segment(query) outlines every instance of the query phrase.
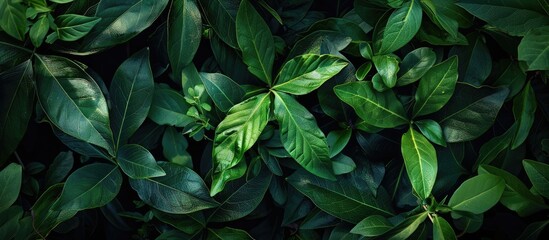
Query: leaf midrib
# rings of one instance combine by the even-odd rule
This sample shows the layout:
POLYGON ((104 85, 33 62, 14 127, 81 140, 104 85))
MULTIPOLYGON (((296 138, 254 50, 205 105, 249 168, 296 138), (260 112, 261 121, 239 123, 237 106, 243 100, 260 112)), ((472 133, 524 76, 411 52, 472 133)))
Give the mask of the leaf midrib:
POLYGON ((456 60, 452 60, 452 64, 450 66, 444 74, 440 81, 438 83, 428 96, 423 102, 423 103, 416 113, 414 114, 414 118, 419 115, 427 103, 432 97, 436 91, 442 84, 446 79, 448 74, 449 74, 454 65, 455 61, 456 60))
POLYGON ((340 90, 341 91, 358 98, 366 100, 368 103, 372 104, 381 109, 389 113, 390 114, 395 116, 405 121, 405 122, 409 121, 406 118, 396 113, 389 109, 388 109, 373 101, 368 98, 365 97, 352 92, 340 90))

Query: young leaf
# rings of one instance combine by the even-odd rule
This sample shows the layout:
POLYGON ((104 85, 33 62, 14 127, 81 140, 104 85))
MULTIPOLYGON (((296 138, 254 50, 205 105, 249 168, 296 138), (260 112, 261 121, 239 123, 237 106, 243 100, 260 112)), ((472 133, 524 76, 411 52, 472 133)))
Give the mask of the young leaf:
POLYGON ((457 239, 457 238, 453 229, 451 225, 443 218, 439 216, 435 216, 434 218, 433 225, 433 240, 453 240, 457 239))
POLYGON ((386 219, 388 218, 378 215, 372 215, 367 217, 358 223, 350 232, 355 234, 359 234, 366 237, 376 237, 381 235, 387 232, 393 228, 393 225, 386 219))
POLYGON ((492 208, 499 200, 505 188, 505 181, 500 177, 490 174, 483 174, 470 178, 462 183, 454 193, 447 204, 455 211, 463 211, 475 214, 480 214, 492 208))
POLYGON ((189 108, 183 96, 174 90, 163 88, 157 86, 154 90, 153 98, 150 109, 148 113, 148 117, 156 123, 160 125, 167 125, 179 127, 184 127, 193 122, 195 120, 186 114, 189 108))
POLYGON ((12 0, 4 0, 0 2, 0 26, 6 33, 20 41, 22 41, 25 39, 25 35, 28 30, 26 22, 26 14, 25 16, 26 8, 24 4, 18 1, 12 0))
POLYGON ((162 138, 162 142, 163 154, 166 159, 173 163, 177 164, 191 168, 193 167, 193 163, 190 155, 187 151, 188 145, 186 138, 173 127, 167 127, 162 138))
POLYGON ((380 55, 391 53, 399 49, 411 40, 419 30, 422 20, 422 9, 418 1, 412 0, 404 4, 390 15, 383 33, 382 43, 380 49, 378 49, 377 54, 380 55))
POLYGON ((427 199, 430 195, 435 182, 438 169, 436 151, 429 141, 422 135, 410 127, 409 131, 402 136, 401 145, 401 150, 404 160, 405 166, 413 188, 419 195, 423 199, 427 199))
POLYGON ((36 55, 36 59, 34 66, 36 77, 36 84, 39 101, 51 123, 65 133, 71 136, 106 149, 113 155, 113 135, 109 125, 110 123, 107 104, 106 100, 99 86, 89 74, 78 64, 66 58, 55 56, 50 56, 36 55))
POLYGON ((517 125, 516 134, 513 138, 511 145, 511 150, 515 149, 521 145, 525 141, 529 134, 532 126, 534 122, 537 105, 536 97, 529 81, 520 94, 515 97, 513 101, 513 112, 517 125))
POLYGON ((115 73, 110 88, 110 93, 112 104, 112 119, 111 126, 114 133, 115 145, 118 148, 127 142, 127 141, 145 120, 149 112, 153 97, 154 89, 154 82, 149 60, 149 53, 148 49, 143 49, 130 57, 121 64, 115 73))
POLYGON ((383 81, 384 85, 390 88, 395 87, 397 80, 397 74, 399 70, 399 64, 398 60, 394 57, 390 55, 384 55, 380 56, 374 56, 372 59, 375 67, 378 73, 383 81))
POLYGON ((21 187, 22 177, 22 167, 15 163, 11 163, 4 168, 0 172, 0 180, 3 184, 0 187, 0 213, 4 210, 9 208, 17 199, 19 195, 21 187))
POLYGON ((408 53, 404 58, 400 64, 400 68, 398 73, 398 77, 397 81, 396 86, 402 86, 410 84, 418 80, 433 66, 436 61, 436 54, 431 48, 423 47, 414 50, 408 53))
POLYGON ((167 49, 170 62, 176 81, 181 78, 183 68, 191 62, 199 46, 202 35, 202 24, 200 12, 193 0, 177 0, 172 2, 169 13, 169 17, 167 23, 168 30, 167 35, 167 49))
POLYGON ((404 108, 392 91, 378 92, 373 89, 372 83, 368 82, 354 82, 336 86, 334 90, 337 96, 343 101, 351 106, 355 110, 359 117, 367 123, 376 127, 385 128, 393 128, 405 124, 409 122, 406 115, 404 108))
POLYGON ((344 67, 348 65, 348 62, 338 57, 329 55, 305 54, 294 58, 284 64, 277 77, 276 85, 271 88, 275 90, 288 93, 295 95, 303 95, 309 93, 318 88, 326 81, 340 72, 344 67))
POLYGON ((40 47, 50 27, 50 23, 47 17, 45 15, 44 17, 40 17, 32 26, 30 29, 29 34, 32 44, 36 47, 40 47))
MULTIPOLYGON (((15 151, 20 141, 22 140, 27 128, 28 123, 31 118, 34 98, 34 92, 32 80, 32 62, 28 60, 4 72, 0 73, 0 108, 3 109, 0 113, 0 165, 15 151)), ((7 54, 3 56, 14 56, 8 52, 4 52, 0 50, 0 54, 7 54)))
POLYGON ((122 176, 117 166, 111 164, 101 163, 94 163, 80 168, 71 174, 68 178, 58 199, 52 207, 53 211, 68 210, 81 210, 100 207, 108 203, 116 197, 122 184, 122 176))
POLYGON ((224 75, 219 73, 200 73, 200 78, 206 89, 211 98, 218 108, 223 112, 227 112, 231 107, 235 105, 241 101, 245 94, 245 93, 241 86, 239 85, 231 79, 224 75))
POLYGON ((523 165, 526 172, 535 189, 543 196, 549 200, 549 165, 544 163, 538 162, 531 160, 523 160, 523 165))
POLYGON ((274 107, 274 114, 280 125, 280 137, 285 148, 296 161, 308 171, 320 177, 328 179, 335 180, 332 167, 329 156, 329 149, 326 138, 323 133, 317 125, 312 114, 305 109, 302 105, 290 96, 284 93, 274 92, 275 96, 274 107))
POLYGON ((139 198, 149 205, 163 212, 177 214, 186 214, 214 207, 219 204, 208 195, 208 190, 204 182, 200 176, 192 170, 186 167, 171 163, 165 162, 159 162, 158 165, 165 171, 166 175, 161 177, 148 178, 142 179, 130 179, 130 186, 138 193, 139 198))
POLYGON ((75 41, 83 37, 91 31, 91 30, 101 19, 97 17, 90 17, 74 14, 65 14, 56 17, 55 22, 57 26, 56 33, 57 31, 57 38, 63 41, 75 41))
POLYGON ((67 176, 72 169, 74 164, 74 159, 73 154, 70 150, 66 152, 60 152, 55 158, 49 167, 45 177, 46 183, 45 181, 45 186, 48 187, 60 182, 67 176))
POLYGON ((165 176, 166 174, 163 169, 159 167, 153 155, 145 148, 139 145, 135 144, 129 144, 123 146, 119 148, 117 155, 117 161, 119 165, 123 172, 131 178, 135 179, 139 179, 155 177, 165 176))
POLYGON ((272 68, 274 60, 274 42, 273 37, 269 28, 262 18, 257 12, 249 0, 243 0, 240 4, 236 19, 236 28, 238 45, 242 51, 242 57, 250 72, 269 85, 272 85, 272 68))
POLYGON ((54 210, 52 206, 58 199, 62 192, 64 184, 56 184, 48 188, 38 199, 31 208, 34 215, 32 223, 33 229, 37 232, 33 232, 33 234, 40 234, 32 237, 47 237, 52 230, 57 226, 63 222, 75 216, 78 210, 63 209, 59 210, 54 210))
POLYGON ((248 99, 232 107, 223 121, 217 127, 215 133, 213 152, 213 161, 214 165, 213 172, 213 180, 211 192, 212 196, 221 191, 226 182, 224 172, 236 167, 243 159, 244 153, 254 145, 269 120, 270 108, 270 94, 261 94, 248 99))
POLYGON ((526 61, 529 71, 538 70, 549 70, 549 50, 546 45, 549 45, 549 27, 545 26, 546 27, 535 28, 529 31, 528 32, 521 41, 518 47, 518 59, 522 61, 526 61))
POLYGON ((238 48, 236 33, 236 24, 235 26, 240 1, 236 0, 199 0, 200 5, 204 13, 204 17, 209 23, 212 28, 217 34, 217 36, 221 39, 228 45, 233 48, 238 48))
POLYGON ((457 57, 452 57, 433 67, 427 71, 420 81, 419 86, 416 92, 415 97, 416 103, 415 101, 413 111, 414 113, 414 117, 429 114, 440 110, 450 99, 454 91, 458 78, 457 57))
POLYGON ((439 145, 446 147, 446 142, 443 135, 442 129, 438 123, 436 121, 428 119, 422 119, 424 120, 419 120, 414 122, 414 123, 419 129, 423 135, 424 136, 430 141, 439 145))

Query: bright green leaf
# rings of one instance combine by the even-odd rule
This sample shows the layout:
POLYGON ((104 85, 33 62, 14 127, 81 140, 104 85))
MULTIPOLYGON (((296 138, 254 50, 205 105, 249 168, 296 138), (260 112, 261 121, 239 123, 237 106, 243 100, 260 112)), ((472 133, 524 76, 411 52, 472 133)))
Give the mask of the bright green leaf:
POLYGON ((48 18, 45 16, 40 18, 34 23, 30 29, 29 34, 31 41, 35 47, 40 47, 48 31, 49 31, 50 25, 48 18))
POLYGON ((399 70, 399 64, 398 60, 394 57, 390 55, 384 55, 380 56, 374 56, 372 59, 375 67, 385 86, 391 88, 395 86, 397 82, 397 74, 399 70))
POLYGON ((421 119, 423 120, 414 121, 414 123, 425 137, 430 141, 439 145, 446 147, 446 142, 443 134, 442 129, 438 123, 436 121, 428 119, 421 119))
POLYGON ((102 19, 95 17, 90 17, 74 14, 65 14, 56 17, 55 22, 57 26, 56 30, 58 39, 65 41, 75 41, 83 37, 91 31, 91 29, 102 19))
POLYGON ((418 1, 412 0, 404 4, 390 15, 383 33, 382 43, 380 48, 377 52, 378 55, 391 53, 399 49, 411 40, 419 30, 422 20, 422 8, 418 1))
POLYGON ((421 79, 417 90, 415 96, 416 101, 413 108, 414 116, 421 116, 435 112, 441 109, 451 98, 455 88, 458 78, 458 73, 457 58, 453 57, 429 69, 421 79))
POLYGON ((435 64, 436 60, 436 56, 435 52, 431 49, 426 47, 421 47, 423 48, 418 48, 408 53, 401 62, 400 67, 398 74, 397 86, 402 86, 410 84, 418 80, 427 73, 430 68, 435 64))
POLYGON ((402 136, 401 145, 401 150, 408 175, 413 188, 419 195, 423 199, 429 198, 430 194, 435 182, 438 169, 436 151, 429 141, 422 135, 411 127, 409 131, 402 136))
POLYGON ((453 194, 448 203, 448 205, 455 211, 463 211, 478 214, 485 212, 494 206, 499 200, 505 188, 505 181, 500 177, 490 174, 483 174, 470 178, 463 182, 453 194))
POLYGON ((435 216, 434 218, 433 225, 433 240, 453 240, 457 239, 456 235, 451 225, 443 218, 439 216, 435 216))
POLYGON ((386 219, 388 218, 378 215, 372 215, 367 217, 358 223, 350 232, 355 234, 359 234, 368 237, 376 237, 381 235, 387 232, 393 228, 393 225, 386 219))

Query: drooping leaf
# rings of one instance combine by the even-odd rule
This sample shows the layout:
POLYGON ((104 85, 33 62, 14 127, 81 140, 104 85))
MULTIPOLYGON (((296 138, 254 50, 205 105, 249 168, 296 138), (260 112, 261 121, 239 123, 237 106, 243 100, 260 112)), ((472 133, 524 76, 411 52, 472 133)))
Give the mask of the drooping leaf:
POLYGON ((430 142, 420 133, 411 128, 402 136, 401 145, 401 149, 407 173, 413 188, 419 195, 423 199, 429 198, 430 194, 435 182, 438 169, 436 151, 430 142))
MULTIPOLYGON (((81 15, 73 14, 62 14, 64 15, 57 16, 55 20, 57 27, 56 31, 58 39, 64 41, 75 41, 80 39, 90 32, 92 29, 101 19, 97 17, 89 17, 81 15)), ((50 43, 48 38, 46 41, 50 43)))
MULTIPOLYGON (((0 74, 0 106, 2 110, 0 113, 0 165, 15 151, 19 143, 22 139, 26 131, 29 120, 32 114, 34 96, 34 92, 32 80, 32 65, 30 60, 28 60, 0 74)), ((0 54, 4 52, 0 51, 0 54)))
POLYGON ((200 73, 200 78, 206 90, 217 107, 223 112, 227 112, 231 107, 235 105, 241 101, 245 94, 245 93, 241 86, 239 85, 231 79, 224 75, 219 73, 200 73))
POLYGON ((393 225, 386 219, 388 218, 378 215, 372 215, 367 217, 358 223, 350 232, 355 234, 359 234, 368 237, 376 237, 381 235, 392 229, 393 225))
POLYGON ((214 165, 213 180, 211 192, 212 196, 221 191, 224 185, 231 176, 228 171, 239 164, 243 159, 244 153, 254 145, 269 120, 270 108, 270 94, 261 94, 248 99, 232 107, 225 118, 217 127, 215 133, 213 152, 213 161, 214 165))
POLYGON ((269 85, 272 85, 272 69, 274 58, 274 42, 273 37, 269 28, 262 18, 257 12, 251 3, 247 0, 243 0, 240 4, 236 20, 236 28, 238 45, 242 51, 242 57, 250 72, 269 85))
POLYGON ((275 92, 274 111, 275 116, 279 123, 280 127, 280 136, 284 147, 295 160, 308 171, 320 177, 328 179, 335 180, 332 167, 329 156, 329 149, 326 138, 324 134, 317 125, 312 114, 298 102, 289 95, 283 93, 275 92))
POLYGON ((36 55, 34 66, 36 81, 37 93, 39 101, 51 123, 68 135, 101 147, 106 149, 113 155, 113 135, 109 125, 110 123, 108 109, 106 100, 99 86, 89 74, 78 64, 66 58, 55 56, 36 55))
POLYGON ((421 79, 415 95, 415 101, 413 111, 415 116, 421 116, 435 112, 441 109, 450 99, 453 94, 458 78, 457 57, 451 57, 445 61, 429 69, 421 79))
POLYGON ((167 127, 162 138, 162 142, 163 154, 166 159, 173 163, 185 166, 192 168, 193 164, 191 156, 187 151, 188 146, 188 142, 186 138, 173 127, 167 127))
POLYGON ((275 84, 272 89, 296 95, 303 95, 311 92, 319 87, 325 82, 340 72, 349 63, 342 59, 334 56, 328 55, 306 54, 294 58, 284 64, 277 77, 275 84))
POLYGON ((145 148, 136 144, 128 144, 119 148, 117 155, 117 161, 119 165, 123 172, 131 178, 135 179, 139 179, 155 177, 165 176, 166 174, 163 169, 159 167, 153 155, 145 148))
POLYGON ((419 30, 422 20, 422 8, 418 1, 412 0, 404 4, 390 15, 383 33, 382 42, 381 47, 376 51, 379 55, 391 53, 399 49, 411 40, 419 30))
POLYGON ((246 231, 238 229, 227 227, 225 227, 220 229, 216 229, 208 228, 208 234, 206 240, 230 240, 234 239, 245 240, 253 240, 253 239, 246 231))
POLYGON ((110 93, 112 105, 112 119, 111 126, 114 134, 115 146, 118 148, 127 142, 127 141, 145 120, 149 112, 153 97, 154 89, 154 82, 149 60, 149 53, 148 49, 143 49, 133 55, 122 63, 115 73, 110 88, 110 93))
POLYGON ((63 188, 63 190, 59 198, 52 207, 52 210, 56 211, 65 210, 81 210, 100 207, 108 203, 116 197, 122 185, 122 176, 117 166, 111 164, 101 163, 94 163, 80 168, 71 174, 67 179, 63 188))
POLYGON ((202 22, 200 12, 195 2, 191 0, 177 0, 172 2, 170 7, 169 18, 167 24, 168 31, 167 34, 167 51, 170 62, 176 81, 181 78, 183 68, 191 62, 199 46, 202 35, 202 22))
POLYGON ((435 121, 430 119, 421 119, 423 120, 414 121, 414 123, 418 128, 423 135, 424 136, 430 141, 439 145, 446 147, 446 142, 443 134, 442 129, 439 124, 435 121))
POLYGON ((456 235, 451 225, 443 218, 439 216, 435 216, 437 217, 434 217, 433 226, 433 239, 436 240, 453 240, 457 239, 456 235))
POLYGON ((516 133, 511 144, 511 149, 515 149, 521 145, 525 141, 529 134, 532 126, 534 122, 537 105, 536 97, 529 81, 520 94, 515 97, 513 103, 513 114, 514 114, 517 126, 516 133))
POLYGON ((174 90, 163 88, 157 86, 154 90, 153 99, 148 113, 148 117, 156 123, 160 125, 167 125, 179 127, 184 127, 193 122, 194 122, 194 119, 186 115, 189 108, 183 96, 174 90))
POLYGON ((373 89, 372 83, 368 82, 353 82, 336 86, 334 90, 337 96, 346 103, 352 106, 360 118, 370 125, 382 128, 393 128, 408 123, 408 120, 404 108, 392 91, 378 92, 373 89))
POLYGON ((499 200, 505 188, 505 181, 500 177, 490 174, 482 174, 468 179, 461 184, 449 200, 448 205, 455 211, 463 211, 475 214, 480 214, 492 208, 499 200))
POLYGON ((69 173, 71 171, 74 164, 74 159, 73 154, 70 150, 66 152, 60 152, 55 158, 47 170, 45 178, 46 180, 45 187, 49 187, 53 185, 62 181, 69 173))
POLYGON ((545 26, 546 27, 535 28, 527 32, 523 39, 521 41, 518 47, 518 59, 522 61, 526 61, 528 65, 528 70, 532 71, 535 70, 549 70, 549 49, 546 47, 549 43, 549 27, 545 26))
POLYGON ((149 205, 163 212, 177 214, 186 214, 214 207, 219 204, 209 196, 207 187, 201 177, 192 170, 186 167, 171 163, 165 162, 159 162, 158 165, 166 172, 166 176, 141 179, 130 179, 130 185, 138 194, 140 199, 149 205))
POLYGON ((402 86, 410 84, 420 79, 434 64, 436 60, 436 56, 435 52, 431 49, 426 47, 422 47, 414 50, 408 53, 404 58, 400 64, 400 68, 398 73, 397 86, 402 86))
POLYGON ((383 83, 386 87, 391 88, 395 86, 397 82, 397 74, 399 70, 399 64, 398 60, 394 57, 390 55, 383 55, 381 56, 374 56, 372 59, 377 71, 379 75, 383 81, 383 83))
POLYGON ((0 3, 0 25, 3 30, 8 34, 18 40, 23 41, 28 30, 26 22, 26 14, 25 16, 26 8, 24 4, 18 1, 14 0, 5 0, 0 3))
POLYGON ((531 160, 523 160, 523 165, 526 172, 535 189, 543 196, 549 199, 549 165, 544 163, 538 162, 531 160))
POLYGON ((217 36, 221 39, 232 48, 238 48, 236 29, 236 19, 240 1, 236 0, 199 0, 200 5, 205 14, 204 17, 208 21, 212 28, 217 34, 217 36))
POLYGON ((46 190, 34 204, 31 209, 34 216, 32 220, 33 229, 35 230, 32 234, 33 237, 47 237, 52 230, 57 226, 63 222, 75 216, 78 210, 66 209, 56 210, 52 207, 59 198, 65 185, 61 183, 53 185, 46 190))
POLYGON ((15 163, 11 163, 4 168, 0 172, 0 180, 3 184, 0 187, 0 212, 4 211, 4 210, 9 208, 17 199, 21 188, 22 178, 22 169, 21 165, 15 163))

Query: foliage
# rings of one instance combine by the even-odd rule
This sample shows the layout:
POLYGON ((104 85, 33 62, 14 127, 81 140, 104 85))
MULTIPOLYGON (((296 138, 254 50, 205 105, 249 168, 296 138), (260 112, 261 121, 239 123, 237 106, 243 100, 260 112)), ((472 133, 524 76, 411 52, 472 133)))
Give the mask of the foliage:
POLYGON ((535 239, 548 233, 549 212, 549 2, 544 0, 348 0, 334 1, 288 0, 0 0, 0 227, 0 239, 132 238, 139 239, 448 239, 458 238, 535 239))

